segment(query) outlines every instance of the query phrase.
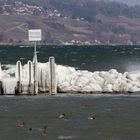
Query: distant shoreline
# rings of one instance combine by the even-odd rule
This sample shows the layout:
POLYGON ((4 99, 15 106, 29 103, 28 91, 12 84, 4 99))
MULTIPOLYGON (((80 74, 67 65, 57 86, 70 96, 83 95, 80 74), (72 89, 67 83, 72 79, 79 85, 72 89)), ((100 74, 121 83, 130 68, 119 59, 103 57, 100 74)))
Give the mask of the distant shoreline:
MULTIPOLYGON (((134 45, 136 44, 132 45, 127 45, 121 44, 123 45, 119 44, 113 45, 109 44, 111 45, 105 44, 98 45, 96 44, 86 45, 80 44, 82 45, 77 45, 75 44, 71 45, 57 44, 39 44, 36 46, 90 46, 88 47, 97 46, 107 46, 111 47, 120 46, 125 46, 123 47, 130 46, 139 46, 140 48, 140 45, 134 45)), ((24 46, 33 47, 34 45, 34 43, 30 44, 0 44, 0 47, 9 46, 9 47, 12 46, 10 47, 15 46, 19 46, 20 47, 21 46, 26 47, 24 46)))

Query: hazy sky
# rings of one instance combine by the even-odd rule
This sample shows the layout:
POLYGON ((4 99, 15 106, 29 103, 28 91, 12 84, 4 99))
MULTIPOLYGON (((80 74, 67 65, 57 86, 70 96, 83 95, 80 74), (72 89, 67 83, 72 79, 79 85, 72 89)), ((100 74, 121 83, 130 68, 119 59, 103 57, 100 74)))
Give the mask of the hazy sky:
POLYGON ((131 5, 135 5, 139 4, 140 6, 140 0, 111 0, 113 1, 117 1, 129 4, 131 5))

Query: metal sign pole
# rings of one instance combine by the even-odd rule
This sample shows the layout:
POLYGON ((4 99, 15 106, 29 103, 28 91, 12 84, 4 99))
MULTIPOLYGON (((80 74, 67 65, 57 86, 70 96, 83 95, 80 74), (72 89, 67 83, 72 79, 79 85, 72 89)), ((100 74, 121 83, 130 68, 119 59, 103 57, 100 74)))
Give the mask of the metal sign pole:
POLYGON ((36 55, 36 40, 34 43, 34 55, 36 55))
POLYGON ((38 85, 37 72, 37 58, 36 45, 36 40, 34 43, 34 61, 33 59, 34 67, 34 93, 35 95, 38 94, 38 85))
POLYGON ((33 74, 34 78, 34 93, 35 95, 38 94, 38 78, 37 63, 38 63, 37 58, 36 43, 37 41, 41 41, 41 29, 33 29, 28 31, 29 35, 29 41, 35 42, 34 43, 34 53, 33 62, 33 66, 34 76, 33 74))

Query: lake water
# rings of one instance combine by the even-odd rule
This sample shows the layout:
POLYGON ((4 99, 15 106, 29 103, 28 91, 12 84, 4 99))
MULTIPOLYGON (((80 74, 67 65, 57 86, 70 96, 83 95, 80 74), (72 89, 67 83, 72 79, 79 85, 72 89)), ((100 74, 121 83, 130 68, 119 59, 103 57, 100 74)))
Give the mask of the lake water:
MULTIPOLYGON (((140 70, 140 46, 39 46, 37 47, 38 55, 38 61, 41 62, 47 62, 49 57, 53 55, 56 59, 56 64, 67 65, 72 66, 82 70, 86 70, 93 71, 98 70, 102 71, 103 70, 116 69, 120 72, 131 71, 140 70)), ((22 63, 26 63, 29 59, 32 60, 33 56, 33 47, 15 46, 0 46, 0 62, 3 64, 15 64, 17 60, 21 60, 22 63)))
MULTIPOLYGON (((0 96, 0 140, 44 140, 46 139, 51 140, 63 140, 67 139, 78 140, 140 140, 140 96, 138 95, 95 95, 84 95, 60 94, 56 96, 0 96), (44 125, 47 126, 47 135, 42 135, 44 125), (26 124, 25 128, 17 126, 24 121, 26 124), (63 113, 67 114, 65 118, 60 119, 59 115, 63 113), (87 119, 92 116, 96 117, 93 120, 87 119), (30 132, 29 128, 33 129, 30 132)), ((118 46, 114 47, 104 46, 68 46, 64 47, 50 46, 52 47, 44 46, 40 46, 37 48, 38 52, 38 60, 41 62, 47 62, 50 55, 51 56, 55 56, 57 64, 67 65, 75 67, 78 69, 83 69, 92 71, 99 70, 108 70, 114 68, 120 72, 140 70, 140 46, 118 46)), ((26 47, 10 46, 0 46, 0 60, 2 64, 14 64, 20 59, 23 63, 27 62, 28 58, 32 60, 33 54, 33 48, 26 47)))
POLYGON ((3 140, 40 140, 47 139, 51 140, 62 139, 88 140, 139 140, 140 138, 139 129, 140 131, 140 96, 124 96, 120 95, 114 96, 105 95, 107 96, 97 95, 69 95, 47 96, 37 96, 33 97, 29 96, 21 97, 10 97, 0 96, 0 138, 3 140), (47 124, 47 136, 42 135, 42 128, 47 124), (17 127, 20 122, 25 121, 27 125, 23 128, 17 127), (61 113, 65 113, 66 115, 65 119, 60 119, 59 116, 61 113), (96 118, 93 120, 89 120, 88 117, 93 116, 96 118), (29 128, 32 128, 32 131, 29 131, 29 128))

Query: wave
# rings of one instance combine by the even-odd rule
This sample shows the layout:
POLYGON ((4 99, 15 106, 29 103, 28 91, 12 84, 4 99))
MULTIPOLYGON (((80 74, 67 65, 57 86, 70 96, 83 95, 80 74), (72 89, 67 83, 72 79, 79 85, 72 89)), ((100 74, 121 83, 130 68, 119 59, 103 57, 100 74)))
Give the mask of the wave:
POLYGON ((19 48, 27 48, 32 47, 34 46, 19 46, 19 48))
POLYGON ((67 136, 62 135, 58 136, 58 139, 63 139, 61 140, 68 139, 73 139, 75 137, 73 136, 67 136))

